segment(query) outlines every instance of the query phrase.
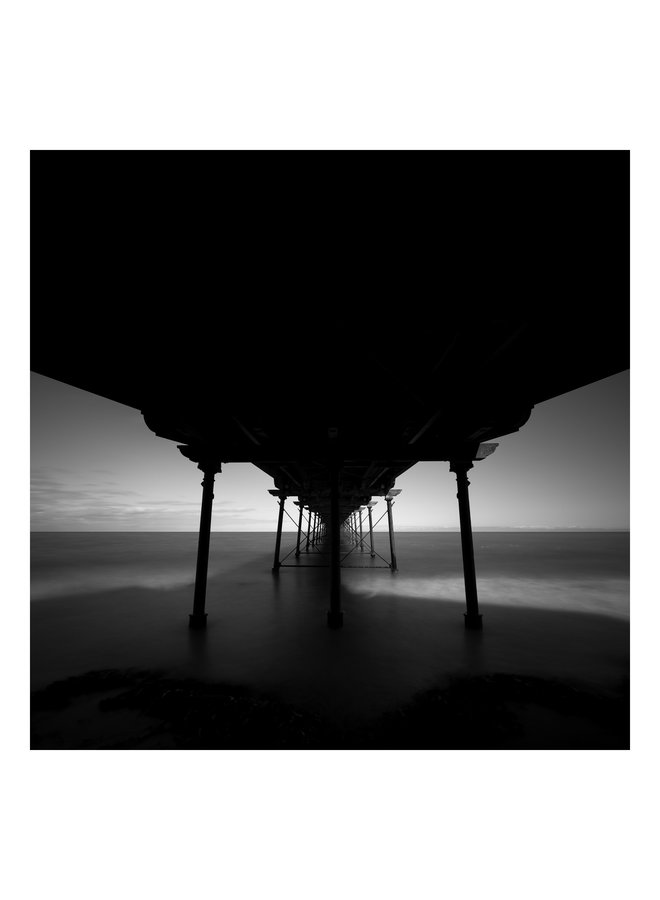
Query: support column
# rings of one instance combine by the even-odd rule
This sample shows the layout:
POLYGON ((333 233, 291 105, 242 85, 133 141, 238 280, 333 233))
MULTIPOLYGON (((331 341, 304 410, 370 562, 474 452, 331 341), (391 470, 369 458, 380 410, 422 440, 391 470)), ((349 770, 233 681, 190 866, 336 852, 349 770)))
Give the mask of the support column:
POLYGON ((362 511, 361 507, 358 514, 359 516, 359 528, 360 548, 361 553, 364 551, 363 538, 363 532, 362 511))
POLYGON ((297 535, 297 542, 295 556, 297 559, 300 555, 300 549, 301 535, 304 505, 300 500, 295 503, 299 506, 299 517, 297 535))
POLYGON ((373 531, 372 506, 371 502, 368 507, 369 532, 370 538, 370 555, 372 559, 375 558, 374 542, 373 531))
POLYGON ((459 510, 462 552, 467 611, 464 615, 466 628, 477 630, 482 629, 482 616, 479 614, 471 519, 468 488, 469 484, 467 473, 472 467, 472 461, 450 460, 450 471, 456 473, 457 485, 457 495, 459 510))
POLYGON ((305 552, 308 553, 310 545, 310 536, 312 516, 312 511, 308 508, 307 533, 306 537, 306 541, 305 552))
POLYGON ((392 511, 392 496, 386 496, 385 498, 387 505, 387 509, 389 533, 391 560, 391 568, 392 572, 398 571, 395 550, 394 535, 392 511))
POLYGON ((284 510, 286 495, 281 492, 271 492, 275 495, 279 497, 279 510, 276 541, 273 569, 272 570, 273 574, 278 574, 280 566, 280 553, 282 529, 284 510))
POLYGON ((339 628, 343 625, 343 615, 341 608, 340 531, 341 525, 339 515, 339 480, 340 476, 338 464, 333 461, 331 472, 331 495, 329 528, 330 529, 330 607, 327 616, 328 627, 339 628))
POLYGON ((204 477, 202 483, 203 489, 198 544, 198 548, 193 606, 193 612, 189 616, 189 627, 195 629, 202 629, 206 627, 207 617, 205 606, 212 512, 214 479, 216 473, 221 471, 219 463, 209 466, 201 462, 198 467, 203 471, 204 477))

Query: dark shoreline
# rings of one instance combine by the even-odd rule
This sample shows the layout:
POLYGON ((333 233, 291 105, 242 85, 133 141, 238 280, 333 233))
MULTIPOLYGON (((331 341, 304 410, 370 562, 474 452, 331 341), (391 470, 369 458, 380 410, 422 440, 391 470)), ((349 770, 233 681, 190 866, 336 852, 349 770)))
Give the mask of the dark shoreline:
POLYGON ((136 670, 102 670, 56 682, 32 694, 32 722, 31 749, 569 749, 629 749, 629 685, 622 683, 618 691, 605 693, 567 682, 502 673, 451 679, 448 685, 419 692, 410 702, 362 724, 338 725, 273 697, 233 685, 209 684, 192 679, 175 680, 156 672, 136 670), (116 713, 125 714, 120 726, 110 721, 116 713))

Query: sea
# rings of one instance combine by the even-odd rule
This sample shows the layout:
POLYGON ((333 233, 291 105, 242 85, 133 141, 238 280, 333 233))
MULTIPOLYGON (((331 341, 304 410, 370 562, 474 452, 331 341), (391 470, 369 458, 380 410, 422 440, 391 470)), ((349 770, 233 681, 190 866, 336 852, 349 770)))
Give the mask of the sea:
MULTIPOLYGON (((486 532, 473 535, 480 592, 489 603, 596 613, 627 618, 629 614, 629 534, 625 532, 486 532)), ((31 534, 31 599, 38 601, 125 588, 170 589, 194 584, 197 535, 191 532, 37 532, 31 534)), ((464 599, 460 534, 449 532, 403 533, 396 536, 397 577, 386 580, 362 576, 350 585, 360 593, 464 599)), ((229 574, 245 566, 260 565, 268 571, 275 540, 271 533, 219 532, 213 534, 208 578, 229 574)), ((376 533, 374 550, 379 554, 371 564, 368 544, 361 553, 347 544, 344 549, 344 568, 385 568, 390 562, 389 542, 386 534, 376 533)), ((300 559, 295 557, 295 535, 284 534, 280 556, 282 560, 294 549, 284 566, 324 566, 326 554, 314 548, 300 559)))
POLYGON ((208 627, 201 637, 187 628, 192 603, 197 547, 196 533, 161 532, 32 533, 31 540, 31 667, 33 688, 94 670, 110 668, 146 668, 203 679, 245 685, 339 717, 381 711, 451 677, 468 673, 513 672, 574 681, 605 689, 621 684, 628 674, 629 567, 630 549, 628 532, 474 532, 474 548, 483 632, 472 635, 462 627, 465 602, 460 537, 456 532, 402 532, 395 535, 397 571, 391 570, 388 534, 375 533, 375 555, 348 542, 342 546, 342 584, 343 628, 334 632, 325 625, 329 598, 328 558, 322 545, 296 555, 296 533, 283 533, 281 552, 282 568, 274 575, 274 534, 258 532, 212 532, 207 594, 208 627))

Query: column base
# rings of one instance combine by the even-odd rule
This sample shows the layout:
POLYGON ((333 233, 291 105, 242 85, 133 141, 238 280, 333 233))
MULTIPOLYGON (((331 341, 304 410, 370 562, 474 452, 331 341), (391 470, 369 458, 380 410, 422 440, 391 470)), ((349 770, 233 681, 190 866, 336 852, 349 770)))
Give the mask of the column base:
POLYGON ((465 628, 471 630, 482 630, 482 614, 474 614, 464 613, 465 628))
POLYGON ((343 625, 343 612, 330 610, 327 614, 327 621, 328 627, 333 628, 341 628, 343 625))
POLYGON ((272 574, 276 575, 280 574, 279 573, 280 566, 274 566, 272 569, 272 574))
POLYGON ((189 628, 194 629, 205 629, 207 624, 207 613, 194 613, 189 615, 189 628))

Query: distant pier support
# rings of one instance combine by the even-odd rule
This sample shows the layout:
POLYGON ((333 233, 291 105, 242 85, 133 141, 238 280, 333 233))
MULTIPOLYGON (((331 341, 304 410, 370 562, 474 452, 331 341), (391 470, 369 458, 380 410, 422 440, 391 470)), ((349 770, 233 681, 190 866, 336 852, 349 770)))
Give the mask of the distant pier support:
POLYGON ((457 495, 459 510, 462 552, 467 611, 464 615, 466 629, 478 630, 482 629, 482 617, 479 613, 473 543, 467 473, 473 466, 472 461, 456 460, 450 460, 450 471, 456 473, 457 485, 457 495))
POLYGON ((212 511, 215 474, 221 472, 221 464, 212 456, 193 447, 185 445, 179 447, 180 452, 189 459, 197 463, 204 476, 202 483, 202 498, 195 583, 193 606, 193 612, 189 616, 189 627, 195 629, 205 629, 207 622, 207 615, 205 608, 212 511))
POLYGON ((388 525, 389 533, 390 549, 391 561, 390 566, 392 572, 398 572, 395 548, 393 519, 392 510, 393 498, 401 492, 398 488, 397 490, 391 490, 385 498, 387 506, 388 525))
POLYGON ((299 505, 299 516, 297 534, 297 540, 295 556, 296 558, 300 557, 300 547, 304 505, 301 501, 294 501, 295 505, 299 505))
POLYGON ((327 615, 328 626, 332 628, 340 628, 343 624, 343 614, 341 610, 341 583, 340 532, 341 526, 339 508, 339 481, 340 475, 338 466, 333 463, 331 475, 330 520, 329 526, 330 530, 330 609, 327 615))
POLYGON ((376 555, 374 547, 373 526, 372 509, 376 502, 377 501, 372 501, 367 505, 368 513, 369 528, 370 544, 370 555, 372 559, 375 558, 376 555))
POLYGON ((363 518, 362 514, 365 507, 360 507, 358 514, 359 518, 359 531, 360 547, 360 551, 362 552, 364 551, 363 536, 363 518))
POLYGON ((278 490, 270 490, 269 493, 279 499, 279 509, 274 560, 272 571, 274 574, 278 574, 281 565, 280 560, 280 555, 284 507, 287 494, 278 490))
POLYGON ((310 536, 312 517, 312 513, 311 509, 307 508, 308 515, 307 524, 307 530, 306 539, 305 552, 308 553, 310 545, 310 536))

